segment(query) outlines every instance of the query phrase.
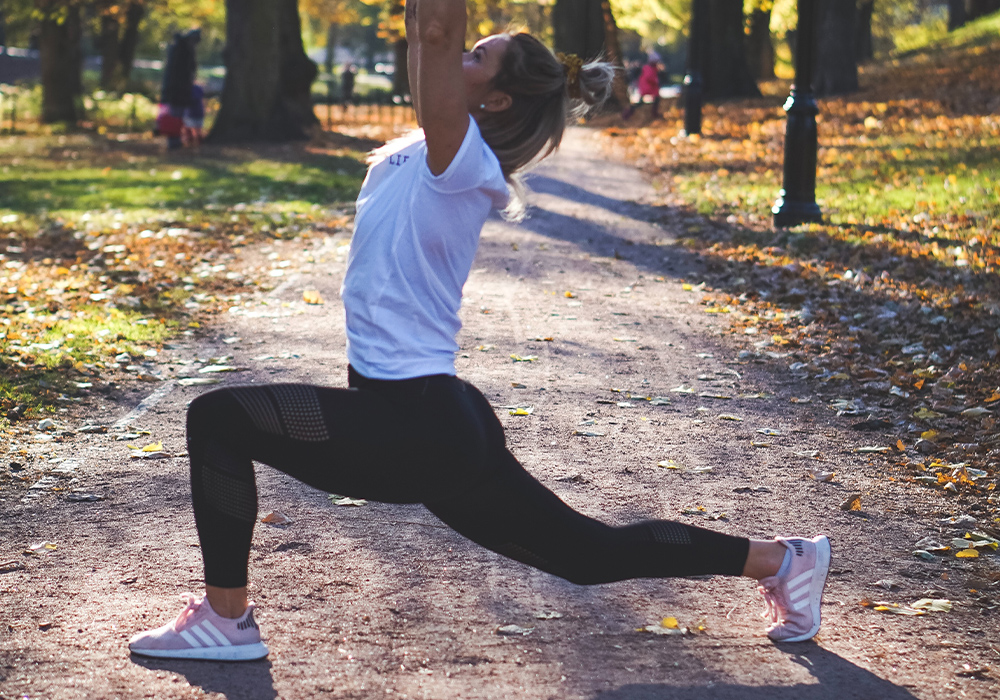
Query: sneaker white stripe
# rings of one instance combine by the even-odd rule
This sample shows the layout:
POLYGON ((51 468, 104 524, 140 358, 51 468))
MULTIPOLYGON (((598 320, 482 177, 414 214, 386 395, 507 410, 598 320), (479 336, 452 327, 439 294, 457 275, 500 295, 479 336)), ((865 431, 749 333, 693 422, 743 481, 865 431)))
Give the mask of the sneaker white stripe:
POLYGON ((811 601, 807 598, 793 604, 792 607, 796 612, 810 605, 811 601))
POLYGON ((221 646, 232 646, 231 642, 225 636, 213 623, 206 619, 200 623, 215 639, 221 646))
POLYGON ((805 585, 792 592, 789 593, 789 601, 795 601, 803 596, 808 594, 811 588, 809 585, 805 585))
POLYGON ((184 630, 179 633, 182 638, 193 648, 201 648, 203 645, 197 641, 194 636, 189 633, 188 631, 184 630))
POLYGON ((213 647, 218 645, 210 636, 197 625, 195 625, 190 628, 193 633, 203 642, 205 647, 213 647))
POLYGON ((806 581, 811 579, 813 575, 814 569, 810 569, 791 580, 786 584, 789 590, 799 587, 798 586, 806 581))

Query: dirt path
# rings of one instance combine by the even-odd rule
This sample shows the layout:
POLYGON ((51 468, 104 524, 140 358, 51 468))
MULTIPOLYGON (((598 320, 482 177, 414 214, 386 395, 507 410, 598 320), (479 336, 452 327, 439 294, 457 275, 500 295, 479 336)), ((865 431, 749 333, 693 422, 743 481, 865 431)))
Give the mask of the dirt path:
POLYGON ((346 368, 339 290, 348 236, 274 243, 242 254, 245 264, 282 271, 268 295, 239 300, 217 326, 173 344, 152 369, 167 380, 101 406, 98 414, 62 414, 56 438, 9 447, 0 499, 0 563, 0 632, 0 698, 403 698, 727 698, 753 699, 997 697, 1000 672, 997 613, 986 609, 997 558, 920 560, 912 555, 917 540, 929 535, 946 543, 963 532, 938 520, 960 513, 932 491, 887 479, 881 456, 854 452, 858 446, 886 444, 886 436, 853 432, 814 387, 790 376, 787 357, 750 359, 680 281, 698 284, 698 262, 673 242, 691 222, 679 211, 656 207, 656 193, 633 168, 600 160, 593 134, 577 129, 559 156, 531 176, 533 215, 521 227, 490 221, 466 293, 458 370, 495 402, 515 455, 572 506, 615 523, 662 516, 754 536, 826 531, 833 541, 835 558, 824 609, 825 625, 815 643, 777 646, 765 639, 754 585, 741 579, 639 581, 582 589, 463 542, 419 506, 342 506, 263 467, 259 471, 262 515, 279 510, 294 521, 283 527, 259 524, 251 560, 252 591, 271 650, 268 661, 243 664, 157 662, 128 657, 124 642, 133 632, 162 622, 178 610, 177 594, 198 589, 201 572, 183 457, 137 460, 127 446, 162 441, 166 453, 183 453, 183 409, 205 386, 183 386, 180 377, 222 377, 226 383, 299 380, 344 385, 346 368), (907 604, 925 596, 955 601, 953 612, 912 617, 877 613, 858 604, 864 597, 907 604), (635 630, 669 615, 697 633, 661 637, 635 630), (27 487, 48 475, 50 484, 105 498, 95 502, 69 502, 66 491, 27 487), (212 361, 246 369, 236 374, 198 372, 212 361), (24 555, 22 550, 45 540, 57 545, 50 554, 24 555), (831 484, 806 478, 809 468, 837 472, 831 484), (838 507, 852 493, 862 493, 860 512, 838 507), (304 289, 319 290, 325 305, 303 304, 304 289), (107 434, 79 432, 93 422, 111 426, 107 434), (506 624, 532 630, 526 635, 497 634, 506 624), (513 406, 531 406, 531 415, 509 415, 513 406), (138 427, 151 434, 118 440, 138 427), (656 466, 669 459, 682 469, 656 466))

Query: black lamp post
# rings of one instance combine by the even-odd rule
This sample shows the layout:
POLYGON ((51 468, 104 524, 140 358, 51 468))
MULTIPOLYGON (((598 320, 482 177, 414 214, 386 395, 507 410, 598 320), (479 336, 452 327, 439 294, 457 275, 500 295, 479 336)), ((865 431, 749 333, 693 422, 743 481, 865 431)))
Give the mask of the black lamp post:
POLYGON ((772 210, 774 227, 790 227, 805 223, 822 221, 822 214, 815 200, 817 153, 817 129, 816 116, 819 110, 813 94, 812 83, 815 60, 816 27, 814 10, 815 0, 798 0, 798 23, 795 52, 795 80, 784 108, 787 114, 783 174, 783 187, 772 210))
POLYGON ((684 79, 684 130, 687 135, 701 134, 704 86, 702 74, 704 67, 704 54, 707 42, 706 32, 707 28, 707 18, 704 6, 704 0, 693 0, 691 8, 691 22, 687 57, 688 71, 684 79))

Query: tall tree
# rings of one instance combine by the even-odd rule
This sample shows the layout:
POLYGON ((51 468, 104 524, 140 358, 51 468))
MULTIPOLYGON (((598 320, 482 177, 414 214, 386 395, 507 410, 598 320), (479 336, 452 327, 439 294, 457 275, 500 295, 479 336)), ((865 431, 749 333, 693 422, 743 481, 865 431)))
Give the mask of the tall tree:
POLYGON ((952 31, 965 25, 968 21, 967 10, 967 0, 948 0, 948 30, 952 31))
POLYGON ((773 0, 755 0, 749 19, 749 29, 747 36, 748 61, 751 74, 757 81, 774 79, 775 56, 770 27, 771 17, 773 6, 773 0))
POLYGON ((35 0, 36 16, 40 18, 39 27, 39 42, 41 69, 42 97, 41 122, 46 123, 60 123, 75 124, 79 117, 78 98, 82 90, 82 57, 81 40, 82 30, 80 4, 71 0, 35 0))
POLYGON ((817 95, 831 95, 852 92, 858 90, 858 78, 857 59, 855 43, 857 34, 857 11, 856 0, 816 0, 818 28, 817 37, 816 68, 813 87, 817 95))
POLYGON ((604 55, 607 32, 602 0, 556 0, 552 10, 553 39, 556 50, 567 54, 572 53, 579 56, 586 62, 604 55))
POLYGON ((855 42, 856 60, 860 63, 871 61, 874 57, 874 51, 872 29, 873 18, 875 7, 875 0, 859 0, 857 7, 857 29, 855 42))
POLYGON ((708 100, 755 96, 760 94, 747 62, 744 5, 743 0, 692 0, 705 3, 708 17, 708 45, 704 50, 705 63, 703 76, 705 96, 708 100))
POLYGON ((97 6, 99 22, 98 42, 102 60, 100 83, 104 90, 120 91, 124 89, 130 77, 139 37, 139 25, 146 13, 144 0, 128 0, 124 3, 113 0, 101 0, 97 6))
POLYGON ((1000 10, 1000 0, 969 0, 967 19, 971 21, 1000 10))
POLYGON ((248 141, 281 141, 307 138, 312 128, 318 124, 313 108, 310 90, 317 73, 316 65, 304 53, 297 0, 226 0, 227 42, 225 52, 226 75, 219 112, 209 138, 217 142, 248 141))

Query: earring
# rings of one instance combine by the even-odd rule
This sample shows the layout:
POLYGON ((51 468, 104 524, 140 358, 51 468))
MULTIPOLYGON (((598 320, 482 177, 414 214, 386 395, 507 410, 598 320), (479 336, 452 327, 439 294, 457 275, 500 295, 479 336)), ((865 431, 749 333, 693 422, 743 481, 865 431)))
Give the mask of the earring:
POLYGON ((485 110, 486 106, 485 104, 481 104, 479 108, 485 110))

